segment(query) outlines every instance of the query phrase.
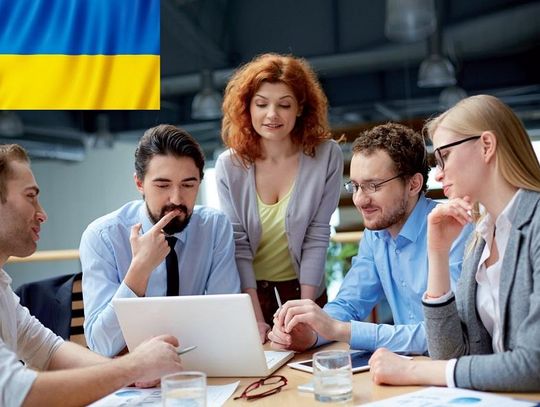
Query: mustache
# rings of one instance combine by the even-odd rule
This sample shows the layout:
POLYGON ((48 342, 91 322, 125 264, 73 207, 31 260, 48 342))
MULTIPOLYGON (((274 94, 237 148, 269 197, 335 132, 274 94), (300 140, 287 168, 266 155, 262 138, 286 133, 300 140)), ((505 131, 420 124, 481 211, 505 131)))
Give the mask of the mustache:
POLYGON ((182 204, 178 205, 170 204, 162 208, 161 215, 163 216, 167 213, 172 211, 177 210, 185 214, 186 215, 188 214, 188 210, 186 206, 182 204))

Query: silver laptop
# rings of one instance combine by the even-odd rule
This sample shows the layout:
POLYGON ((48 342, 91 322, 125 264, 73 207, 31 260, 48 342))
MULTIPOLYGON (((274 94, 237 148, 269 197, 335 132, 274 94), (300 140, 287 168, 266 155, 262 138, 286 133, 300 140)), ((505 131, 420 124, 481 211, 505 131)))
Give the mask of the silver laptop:
POLYGON ((163 334, 170 334, 177 337, 182 348, 197 345, 196 349, 181 356, 183 367, 187 370, 196 370, 205 372, 209 377, 261 377, 269 375, 293 357, 294 352, 265 351, 261 345, 256 321, 249 294, 228 294, 222 295, 178 296, 174 297, 150 297, 113 299, 113 303, 127 346, 131 350, 148 338, 163 334))

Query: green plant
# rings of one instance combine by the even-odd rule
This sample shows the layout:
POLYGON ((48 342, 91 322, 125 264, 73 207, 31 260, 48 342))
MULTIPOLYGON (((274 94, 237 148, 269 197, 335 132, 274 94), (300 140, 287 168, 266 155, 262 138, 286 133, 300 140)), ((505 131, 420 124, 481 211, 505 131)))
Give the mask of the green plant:
POLYGON ((340 243, 330 242, 327 252, 327 258, 325 268, 325 275, 327 287, 336 282, 340 283, 350 268, 352 257, 357 254, 358 247, 358 243, 340 243))

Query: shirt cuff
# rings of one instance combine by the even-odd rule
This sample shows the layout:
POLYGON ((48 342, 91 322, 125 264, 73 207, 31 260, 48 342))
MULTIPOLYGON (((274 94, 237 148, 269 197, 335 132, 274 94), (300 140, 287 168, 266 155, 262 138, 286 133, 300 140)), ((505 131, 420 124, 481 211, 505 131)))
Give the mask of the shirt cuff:
POLYGON ((114 298, 136 298, 139 296, 131 290, 125 283, 126 282, 122 281, 116 292, 114 296, 114 298))
POLYGON ((446 379, 446 383, 448 388, 455 388, 456 386, 454 378, 455 367, 457 362, 456 358, 449 360, 446 365, 445 371, 446 379))
POLYGON ((423 302, 429 304, 441 304, 446 302, 453 297, 454 294, 452 290, 451 290, 441 296, 436 298, 430 297, 427 296, 427 291, 423 294, 422 299, 423 302))
POLYGON ((356 321, 351 320, 351 329, 350 348, 358 350, 373 350, 377 348, 376 344, 377 332, 377 324, 372 323, 368 322, 356 321))
POLYGON ((312 345, 311 349, 317 347, 324 345, 331 342, 331 341, 328 340, 319 335, 317 335, 317 340, 313 346, 312 345))

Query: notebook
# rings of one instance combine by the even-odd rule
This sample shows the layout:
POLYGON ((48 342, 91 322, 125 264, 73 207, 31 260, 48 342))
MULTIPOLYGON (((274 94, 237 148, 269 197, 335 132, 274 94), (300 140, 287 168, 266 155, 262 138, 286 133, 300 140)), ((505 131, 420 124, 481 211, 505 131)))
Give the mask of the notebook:
POLYGON ((181 356, 184 369, 202 371, 210 377, 263 377, 269 375, 293 357, 294 352, 264 351, 260 340, 256 321, 249 294, 225 294, 218 295, 125 298, 113 300, 113 305, 128 348, 131 350, 148 338, 163 334, 170 334, 177 337, 182 348, 197 345, 196 349, 181 356))

